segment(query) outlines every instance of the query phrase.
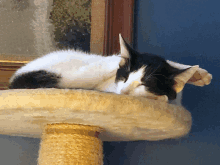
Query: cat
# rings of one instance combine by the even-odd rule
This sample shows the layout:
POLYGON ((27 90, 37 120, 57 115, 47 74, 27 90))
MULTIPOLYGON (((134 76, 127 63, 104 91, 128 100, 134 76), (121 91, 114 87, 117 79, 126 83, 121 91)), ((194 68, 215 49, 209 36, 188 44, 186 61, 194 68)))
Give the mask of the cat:
POLYGON ((9 89, 24 89, 47 88, 58 88, 81 89, 96 90, 104 92, 110 92, 118 94, 122 94, 136 96, 150 97, 155 96, 155 97, 164 96, 169 100, 174 100, 179 92, 176 88, 177 82, 175 81, 175 77, 184 73, 184 72, 190 68, 183 69, 179 69, 172 66, 163 58, 157 55, 146 53, 140 53, 132 48, 119 33, 120 54, 114 54, 110 56, 103 56, 89 53, 78 50, 63 50, 52 52, 29 63, 17 70, 11 78, 9 82, 9 89))

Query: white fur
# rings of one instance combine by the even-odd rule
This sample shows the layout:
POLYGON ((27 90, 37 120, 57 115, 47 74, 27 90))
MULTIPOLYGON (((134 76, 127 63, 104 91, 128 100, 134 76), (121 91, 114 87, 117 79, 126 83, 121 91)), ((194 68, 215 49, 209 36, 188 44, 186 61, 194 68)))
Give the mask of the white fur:
POLYGON ((105 70, 100 70, 100 72, 106 72, 106 70, 113 70, 117 68, 115 67, 118 67, 116 63, 119 63, 121 58, 115 55, 109 57, 105 57, 97 55, 92 54, 88 54, 84 52, 71 50, 62 50, 64 51, 59 51, 53 52, 48 54, 29 63, 17 71, 16 74, 17 75, 28 72, 35 71, 42 69, 49 70, 47 71, 52 71, 59 74, 62 73, 67 70, 72 72, 77 71, 79 71, 79 67, 83 73, 82 65, 84 67, 88 67, 88 65, 90 65, 97 64, 105 70), (104 65, 99 65, 102 64, 104 65))
POLYGON ((129 91, 133 90, 131 86, 131 85, 135 80, 136 84, 135 85, 136 87, 141 84, 141 79, 143 76, 144 68, 139 69, 138 71, 134 72, 131 73, 128 78, 126 82, 124 84, 124 81, 122 81, 118 82, 117 88, 117 92, 118 94, 125 93, 129 93, 129 91))
POLYGON ((144 70, 146 66, 141 68, 138 71, 134 72, 132 72, 129 76, 127 82, 121 81, 117 83, 117 88, 116 93, 119 94, 124 94, 136 96, 157 96, 147 91, 145 86, 141 84, 141 78, 142 78, 144 74, 144 70))
POLYGON ((174 67, 180 69, 186 69, 193 66, 187 65, 186 65, 175 62, 168 60, 166 60, 168 64, 169 64, 174 67))
POLYGON ((93 54, 89 54, 84 52, 72 50, 66 50, 62 51, 58 51, 50 53, 29 63, 15 72, 15 74, 11 77, 10 82, 12 82, 15 77, 24 73, 41 70, 45 70, 60 75, 62 78, 58 85, 62 88, 75 88, 94 89, 98 89, 102 91, 115 92, 116 86, 112 78, 110 82, 107 80, 116 75, 117 70, 119 66, 121 59, 118 55, 114 55, 106 57, 98 55, 93 54), (104 81, 107 81, 109 85, 103 85, 107 83, 104 81))

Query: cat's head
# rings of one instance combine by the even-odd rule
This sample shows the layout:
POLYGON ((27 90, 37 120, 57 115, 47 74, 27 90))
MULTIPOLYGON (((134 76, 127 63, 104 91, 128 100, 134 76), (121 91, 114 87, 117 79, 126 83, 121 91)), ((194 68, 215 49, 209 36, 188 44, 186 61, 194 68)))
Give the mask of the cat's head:
POLYGON ((182 70, 175 68, 168 64, 166 60, 159 56, 148 53, 140 53, 131 48, 127 42, 123 39, 121 35, 119 35, 121 54, 121 61, 119 65, 119 70, 118 68, 115 81, 117 84, 117 93, 130 95, 137 96, 167 96, 170 101, 176 98, 178 92, 182 90, 185 84, 178 84, 179 82, 175 78, 181 78, 181 75, 184 75, 184 72, 188 72, 190 68, 182 70))

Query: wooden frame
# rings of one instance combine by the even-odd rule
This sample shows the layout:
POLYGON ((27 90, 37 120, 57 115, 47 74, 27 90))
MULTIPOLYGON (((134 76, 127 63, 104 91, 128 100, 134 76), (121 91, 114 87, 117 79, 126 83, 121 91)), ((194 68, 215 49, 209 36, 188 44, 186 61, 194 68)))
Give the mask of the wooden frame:
POLYGON ((14 72, 29 61, 33 58, 32 56, 28 58, 24 57, 18 58, 17 56, 13 55, 3 55, 1 53, 0 64, 0 90, 8 89, 8 83, 10 78, 14 72), (9 61, 8 56, 11 58, 9 61))
POLYGON ((7 89, 8 83, 10 77, 17 69, 23 65, 23 63, 14 63, 13 61, 11 62, 0 61, 0 90, 2 90, 7 89))
MULTIPOLYGON (((119 52, 120 47, 119 46, 119 40, 118 36, 120 32, 124 38, 130 43, 132 43, 133 37, 133 20, 134 0, 92 0, 92 20, 91 43, 91 52, 100 54, 107 55, 119 52)), ((13 73, 19 68, 28 62, 38 57, 36 56, 31 56, 27 57, 27 56, 6 55, 0 54, 0 90, 8 89, 8 82, 13 73)))
POLYGON ((120 49, 119 44, 119 33, 121 33, 123 37, 124 38, 131 44, 133 40, 133 24, 134 18, 133 20, 134 10, 134 0, 106 0, 106 15, 105 30, 104 39, 103 54, 107 55, 115 53, 118 53, 120 49))

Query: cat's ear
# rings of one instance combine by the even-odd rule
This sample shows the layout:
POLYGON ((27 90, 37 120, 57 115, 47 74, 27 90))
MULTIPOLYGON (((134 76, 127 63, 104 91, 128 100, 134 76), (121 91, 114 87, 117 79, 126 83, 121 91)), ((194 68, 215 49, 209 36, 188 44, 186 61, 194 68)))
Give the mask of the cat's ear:
POLYGON ((130 49, 128 44, 126 42, 121 35, 122 34, 119 34, 119 38, 120 48, 120 53, 122 58, 119 65, 121 66, 125 65, 128 60, 129 62, 130 56, 130 54, 129 49, 130 49))
POLYGON ((120 50, 121 56, 125 58, 130 58, 129 48, 128 45, 121 35, 120 33, 119 36, 120 50))
POLYGON ((195 73, 198 69, 199 67, 200 66, 197 65, 193 66, 189 68, 188 68, 184 71, 174 77, 175 82, 176 82, 174 86, 174 90, 178 93, 182 91, 185 85, 189 80, 195 73))

